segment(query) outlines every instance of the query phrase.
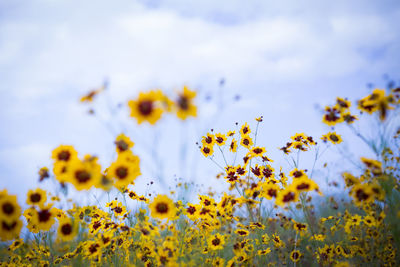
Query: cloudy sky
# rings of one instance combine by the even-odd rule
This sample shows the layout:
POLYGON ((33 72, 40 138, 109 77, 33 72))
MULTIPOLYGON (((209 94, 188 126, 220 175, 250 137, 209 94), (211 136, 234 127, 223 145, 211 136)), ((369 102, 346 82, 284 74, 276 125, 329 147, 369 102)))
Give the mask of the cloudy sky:
POLYGON ((197 183, 210 183, 205 176, 215 174, 218 170, 195 152, 195 143, 207 129, 227 130, 237 122, 254 122, 255 117, 263 114, 265 121, 260 128, 260 142, 272 153, 297 131, 317 136, 329 130, 320 123, 321 117, 317 107, 332 104, 337 95, 356 99, 368 93, 366 83, 371 82, 378 86, 386 85, 383 73, 398 79, 400 66, 400 31, 397 25, 400 14, 400 4, 396 1, 211 1, 105 1, 1 0, 0 5, 0 70, 1 76, 0 95, 0 188, 7 188, 13 194, 24 195, 28 189, 38 186, 36 173, 41 166, 49 166, 51 150, 61 144, 73 144, 82 156, 87 153, 99 155, 103 164, 108 164, 113 157, 113 139, 122 131, 130 135, 137 145, 137 153, 143 155, 144 164, 151 167, 140 183, 145 184, 155 175, 153 159, 144 143, 159 141, 158 151, 167 180, 197 173, 197 183), (117 112, 117 119, 111 120, 107 107, 117 105, 135 97, 142 90, 161 88, 172 93, 185 84, 199 91, 199 118, 183 124, 172 118, 166 118, 154 129, 146 126, 138 127, 124 108, 117 112), (86 114, 88 108, 78 102, 81 95, 101 84, 106 78, 110 83, 109 91, 95 104, 102 119, 92 118, 86 114), (188 150, 183 159, 178 160, 184 144, 188 150), (224 87, 219 87, 219 82, 223 77, 226 81, 224 87), (203 100, 208 96, 212 96, 211 103, 203 100), (240 101, 232 100, 240 94, 240 101), (187 169, 182 170, 182 160, 187 169), (210 168, 198 168, 199 164, 210 168))

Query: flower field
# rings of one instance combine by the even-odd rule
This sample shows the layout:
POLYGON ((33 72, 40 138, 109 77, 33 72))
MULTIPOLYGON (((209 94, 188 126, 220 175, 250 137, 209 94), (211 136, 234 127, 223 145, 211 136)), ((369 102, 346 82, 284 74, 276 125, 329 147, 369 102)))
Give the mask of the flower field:
MULTIPOLYGON (((2 187, 0 194, 0 266, 284 266, 400 266, 400 251, 400 88, 376 89, 354 101, 339 97, 324 109, 321 119, 327 130, 323 136, 315 136, 304 133, 284 133, 289 137, 286 143, 275 145, 287 162, 286 166, 277 166, 264 146, 256 138, 263 134, 258 125, 266 122, 262 116, 239 125, 225 132, 210 130, 196 142, 197 152, 215 169, 216 177, 206 177, 210 182, 214 179, 225 182, 226 190, 217 194, 206 190, 199 194, 192 192, 184 181, 176 185, 190 195, 192 200, 181 199, 169 192, 161 192, 155 195, 137 190, 134 183, 141 179, 147 179, 143 174, 143 164, 156 164, 144 161, 135 150, 136 141, 126 133, 116 135, 113 149, 116 156, 110 164, 101 166, 98 156, 80 154, 73 145, 60 145, 50 152, 53 165, 40 168, 37 179, 42 183, 52 180, 58 185, 53 192, 39 188, 30 189, 25 198, 18 198, 2 187), (375 157, 359 157, 353 172, 343 170, 337 180, 342 183, 332 183, 327 187, 319 186, 315 166, 327 149, 349 142, 340 132, 345 128, 368 147, 375 157), (81 205, 68 195, 67 187, 73 188, 83 195, 92 190, 101 190, 109 197, 104 205, 96 199, 91 199, 91 205, 81 205), (361 119, 376 123, 375 135, 367 137, 358 125, 361 119), (301 159, 306 155, 315 161, 309 167, 301 159), (337 193, 330 193, 334 187, 337 193)), ((175 116, 180 120, 195 120, 201 105, 196 105, 196 91, 186 86, 172 97, 159 90, 143 92, 126 103, 132 120, 139 128, 142 124, 155 125, 165 116, 175 116)), ((90 103, 107 89, 105 85, 80 98, 81 103, 90 103)))

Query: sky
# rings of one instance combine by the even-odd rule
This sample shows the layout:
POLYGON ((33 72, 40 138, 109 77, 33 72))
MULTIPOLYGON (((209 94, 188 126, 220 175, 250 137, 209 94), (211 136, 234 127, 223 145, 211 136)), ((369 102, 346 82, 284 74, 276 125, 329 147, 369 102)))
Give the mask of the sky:
MULTIPOLYGON (((24 196, 28 190, 38 186, 51 187, 51 183, 39 184, 37 174, 40 167, 51 166, 50 152, 60 144, 71 144, 83 155, 87 153, 98 155, 103 166, 115 159, 113 140, 121 132, 128 134, 136 144, 135 150, 142 158, 144 174, 138 181, 138 194, 150 189, 146 185, 161 169, 168 185, 172 186, 176 177, 214 187, 213 177, 219 170, 210 162, 201 156, 195 145, 211 127, 221 132, 235 127, 235 122, 255 124, 254 118, 263 114, 264 118, 258 139, 274 157, 283 157, 276 148, 285 144, 289 137, 299 131, 318 137, 330 129, 321 124, 321 108, 334 102, 338 95, 354 100, 368 94, 367 82, 382 87, 386 82, 384 74, 399 80, 400 54, 400 31, 397 25, 400 14, 399 1, 231 1, 106 1, 0 0, 0 124, 0 189, 7 188, 10 193, 24 196), (135 98, 140 91, 160 88, 172 94, 184 86, 198 90, 199 117, 183 123, 171 116, 164 119, 156 127, 138 126, 126 108, 127 100, 135 98), (89 107, 79 103, 79 98, 90 90, 101 85, 105 79, 109 82, 109 90, 93 104, 100 119, 91 117, 86 113, 89 107), (122 104, 112 119, 107 108, 122 104), (149 145, 157 144, 157 156, 149 151, 149 145), (219 85, 221 78, 225 80, 224 86, 219 85)), ((369 152, 355 141, 353 150, 357 153, 369 152)), ((165 186, 159 185, 154 190, 165 190, 165 186)), ((276 165, 285 164, 285 160, 277 160, 276 165)))

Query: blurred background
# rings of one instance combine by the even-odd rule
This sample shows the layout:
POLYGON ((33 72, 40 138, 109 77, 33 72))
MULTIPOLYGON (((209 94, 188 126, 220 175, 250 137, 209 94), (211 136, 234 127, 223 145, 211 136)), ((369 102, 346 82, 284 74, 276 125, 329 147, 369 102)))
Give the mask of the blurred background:
MULTIPOLYGON (((137 179, 137 194, 143 194, 147 191, 167 192, 180 179, 217 188, 221 182, 213 178, 219 172, 218 168, 202 156, 195 143, 211 128, 218 132, 236 128, 235 122, 247 122, 255 128, 255 118, 264 115, 264 122, 260 125, 257 143, 266 147, 277 171, 286 162, 277 148, 283 146, 295 132, 304 132, 316 139, 331 129, 322 124, 321 110, 327 105, 332 105, 338 95, 353 100, 366 96, 373 87, 384 87, 393 78, 399 78, 400 56, 400 31, 398 25, 400 6, 399 1, 305 1, 225 1, 107 1, 0 0, 0 189, 7 188, 10 193, 25 196, 27 191, 38 186, 52 188, 50 181, 39 185, 37 172, 43 166, 51 167, 51 151, 61 144, 73 145, 81 156, 88 153, 98 156, 104 168, 115 158, 114 140, 119 133, 124 132, 136 143, 134 152, 141 156, 143 175, 137 179), (197 91, 198 117, 183 122, 172 116, 163 118, 156 126, 138 125, 130 116, 126 101, 136 98, 139 92, 154 89, 161 89, 172 94, 182 89, 184 84, 197 91), (109 87, 89 105, 78 102, 81 96, 102 85, 106 80, 109 87), (147 185, 151 180, 157 182, 151 188, 147 185), (161 175, 165 185, 156 181, 161 175), (87 114, 90 109, 95 110, 95 115, 87 114), (155 150, 149 150, 149 143, 155 150)), ((317 165, 317 168, 328 160, 345 167, 348 159, 342 158, 339 147, 317 165)), ((366 147, 354 140, 349 148, 355 155, 371 153, 366 147)), ((346 135, 346 130, 337 129, 338 133, 346 135)))

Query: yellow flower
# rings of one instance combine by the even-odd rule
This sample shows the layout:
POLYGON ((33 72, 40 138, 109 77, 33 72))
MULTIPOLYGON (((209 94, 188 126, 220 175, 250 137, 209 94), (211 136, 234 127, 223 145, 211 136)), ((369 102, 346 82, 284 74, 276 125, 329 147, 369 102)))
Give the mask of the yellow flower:
POLYGON ((297 202, 299 198, 299 194, 297 190, 296 190, 292 187, 287 187, 287 188, 279 192, 277 197, 276 198, 276 204, 280 206, 286 205, 287 204, 291 202, 297 202))
POLYGON ((351 193, 352 195, 356 205, 360 205, 364 203, 369 203, 374 201, 374 194, 371 187, 369 185, 365 184, 357 184, 352 188, 351 193))
POLYGON ((78 233, 78 226, 77 222, 73 221, 72 220, 72 219, 68 217, 64 217, 60 219, 59 218, 58 234, 58 238, 63 241, 69 241, 73 240, 78 233))
POLYGON ((38 230, 49 231, 52 226, 55 222, 55 212, 52 208, 51 210, 52 204, 48 204, 39 210, 34 210, 32 218, 33 224, 36 225, 38 230))
POLYGON ((277 184, 269 182, 264 182, 261 186, 261 190, 260 197, 263 197, 269 200, 273 199, 271 198, 276 198, 280 190, 279 186, 277 184))
POLYGON ((236 139, 232 139, 229 149, 230 152, 235 153, 237 152, 237 147, 238 147, 236 139))
POLYGON ((46 191, 43 190, 39 188, 35 189, 37 190, 30 190, 28 191, 26 203, 29 205, 36 205, 40 207, 42 207, 45 203, 47 200, 47 198, 46 191))
POLYGON ((176 208, 173 202, 168 196, 164 195, 158 195, 149 206, 149 207, 151 211, 151 215, 153 218, 164 219, 171 219, 175 217, 176 213, 176 208))
POLYGON ((242 126, 240 130, 240 133, 243 139, 243 137, 249 135, 251 132, 251 130, 248 124, 246 123, 243 125, 242 126))
POLYGON ((147 92, 141 92, 137 100, 129 100, 128 104, 131 110, 130 116, 136 118, 138 125, 146 121, 153 125, 161 118, 163 111, 161 102, 163 98, 163 93, 159 90, 154 90, 147 92))
POLYGON ((304 192, 313 191, 313 190, 318 191, 319 189, 318 185, 312 180, 308 178, 298 178, 300 179, 295 179, 291 185, 296 191, 300 192, 304 192))
POLYGON ((134 144, 130 139, 130 138, 126 136, 122 133, 116 137, 115 146, 116 144, 116 151, 119 153, 123 152, 133 147, 134 145, 134 144))
POLYGON ((344 121, 343 117, 341 115, 341 110, 337 107, 327 107, 326 106, 325 111, 326 112, 323 117, 323 122, 328 125, 331 126, 333 126, 344 121))
POLYGON ((203 145, 205 146, 201 147, 201 149, 200 149, 202 153, 205 157, 212 156, 214 152, 213 147, 214 146, 203 145))
POLYGON ((223 249, 223 247, 225 243, 225 236, 221 235, 218 233, 215 234, 210 236, 208 240, 208 247, 212 250, 218 250, 223 249))
POLYGON ((184 92, 179 93, 179 96, 176 102, 177 112, 176 110, 178 118, 182 119, 183 120, 188 119, 186 118, 190 116, 195 117, 197 116, 197 107, 193 104, 193 100, 196 96, 196 92, 195 91, 191 91, 187 86, 184 86, 183 91, 184 92))
POLYGON ((227 139, 225 135, 220 133, 216 133, 218 134, 215 134, 215 143, 219 146, 221 146, 225 144, 226 140, 227 139))
POLYGON ((130 184, 133 184, 134 180, 141 174, 139 162, 140 161, 139 157, 133 155, 130 151, 126 151, 118 156, 117 160, 111 164, 112 165, 108 168, 107 175, 108 177, 113 178, 115 182, 115 186, 119 188, 124 187, 130 184))
POLYGON ((0 241, 7 241, 12 240, 19 237, 21 229, 23 225, 21 219, 5 220, 5 218, 1 217, 0 222, 0 241))
POLYGON ((293 250, 290 255, 291 260, 294 262, 298 262, 300 259, 302 255, 299 250, 293 250))
POLYGON ((11 223, 15 222, 21 215, 21 208, 18 204, 17 201, 17 197, 14 195, 7 195, 9 194, 2 196, 0 199, 0 218, 4 221, 11 223))
POLYGON ((248 135, 243 135, 241 139, 240 144, 244 147, 248 149, 251 149, 249 148, 253 145, 253 141, 252 138, 248 135))
POLYGON ((336 133, 337 132, 328 132, 328 133, 322 136, 321 139, 325 142, 329 141, 334 144, 338 144, 342 142, 342 140, 341 136, 336 133))
POLYGON ((67 169, 68 175, 68 179, 67 181, 73 184, 77 190, 85 190, 89 189, 96 184, 99 184, 102 176, 101 171, 101 166, 97 162, 97 158, 88 158, 82 161, 78 159, 71 162, 67 169))
POLYGON ((73 146, 67 145, 60 145, 60 146, 53 150, 52 153, 52 157, 56 162, 58 161, 69 162, 77 158, 78 153, 77 152, 74 148, 73 146))

